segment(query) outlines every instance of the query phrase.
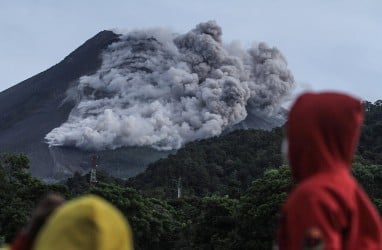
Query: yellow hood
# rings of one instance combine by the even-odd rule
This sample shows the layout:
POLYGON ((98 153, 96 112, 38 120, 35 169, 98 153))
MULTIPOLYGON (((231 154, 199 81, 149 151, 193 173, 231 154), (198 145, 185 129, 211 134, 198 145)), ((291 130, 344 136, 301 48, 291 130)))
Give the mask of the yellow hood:
POLYGON ((34 246, 34 250, 75 250, 79 249, 84 250, 129 250, 133 249, 132 232, 126 220, 120 211, 104 200, 94 195, 88 195, 68 202, 59 208, 51 217, 38 235, 34 246))

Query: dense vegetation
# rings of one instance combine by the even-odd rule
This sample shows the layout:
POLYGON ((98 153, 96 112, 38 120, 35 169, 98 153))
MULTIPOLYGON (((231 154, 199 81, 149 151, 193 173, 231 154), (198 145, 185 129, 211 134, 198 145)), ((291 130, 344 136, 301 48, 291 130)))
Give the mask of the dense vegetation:
POLYGON ((154 163, 149 165, 145 172, 129 180, 128 185, 139 190, 145 191, 151 195, 170 198, 176 197, 177 193, 177 184, 181 184, 183 194, 187 196, 194 195, 199 197, 213 194, 228 195, 231 197, 239 197, 242 191, 246 190, 254 179, 260 177, 265 169, 281 166, 282 162, 280 147, 283 135, 282 128, 277 128, 271 131, 255 130, 239 130, 224 136, 190 143, 184 148, 179 150, 175 155, 171 155, 154 163))
POLYGON ((378 100, 373 104, 369 102, 365 102, 365 118, 362 133, 359 144, 359 154, 371 164, 382 164, 382 100, 378 100))
MULTIPOLYGON (((101 170, 97 172, 98 184, 94 186, 89 186, 89 175, 82 176, 77 174, 62 184, 50 185, 44 184, 27 173, 28 160, 25 156, 4 154, 0 158, 0 238, 9 242, 17 231, 25 224, 30 213, 41 195, 51 190, 62 193, 67 199, 88 193, 98 194, 111 202, 125 214, 134 230, 135 249, 270 249, 273 241, 278 211, 292 185, 288 167, 281 164, 280 145, 283 130, 279 128, 271 131, 263 131, 251 130, 234 132, 221 137, 191 143, 177 153, 150 165, 146 172, 130 180, 126 181, 111 177, 101 170), (182 188, 182 198, 176 199, 177 187, 180 181, 182 188)), ((366 117, 356 159, 353 168, 354 175, 369 194, 382 215, 382 167, 381 163, 382 135, 381 125, 382 119, 382 101, 374 104, 366 103, 366 117)))
POLYGON ((29 160, 25 156, 21 155, 2 154, 0 157, 0 241, 4 240, 9 241, 15 234, 26 222, 32 210, 35 206, 37 201, 45 194, 50 191, 58 192, 69 198, 66 186, 59 185, 47 185, 38 180, 25 171, 28 167, 29 160))

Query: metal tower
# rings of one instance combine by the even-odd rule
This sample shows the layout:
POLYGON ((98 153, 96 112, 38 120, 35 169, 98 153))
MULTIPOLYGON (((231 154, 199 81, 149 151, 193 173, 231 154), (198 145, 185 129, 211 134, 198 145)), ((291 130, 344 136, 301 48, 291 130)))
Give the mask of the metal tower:
POLYGON ((94 154, 91 158, 91 162, 90 177, 90 185, 93 186, 97 183, 96 172, 97 166, 98 168, 97 162, 99 158, 99 156, 95 155, 94 154))
POLYGON ((181 188, 182 190, 181 183, 181 177, 178 178, 177 189, 177 198, 180 199, 181 197, 181 190, 182 192, 181 188))

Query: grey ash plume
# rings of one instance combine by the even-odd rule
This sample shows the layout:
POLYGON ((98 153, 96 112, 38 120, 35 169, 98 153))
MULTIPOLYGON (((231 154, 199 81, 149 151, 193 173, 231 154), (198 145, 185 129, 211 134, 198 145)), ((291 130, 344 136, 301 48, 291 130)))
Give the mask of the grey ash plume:
POLYGON ((54 146, 67 145, 89 150, 113 149, 125 146, 151 146, 160 150, 177 149, 189 141, 219 135, 226 129, 244 120, 249 113, 274 113, 279 109, 282 98, 288 95, 294 83, 293 77, 287 66, 287 62, 278 49, 262 43, 257 44, 250 48, 231 45, 224 46, 222 42, 222 30, 213 20, 199 25, 188 33, 179 35, 166 30, 156 29, 131 32, 121 36, 121 40, 110 45, 103 53, 101 67, 95 74, 81 77, 77 86, 71 91, 77 102, 67 121, 47 134, 45 138, 48 144, 54 146))

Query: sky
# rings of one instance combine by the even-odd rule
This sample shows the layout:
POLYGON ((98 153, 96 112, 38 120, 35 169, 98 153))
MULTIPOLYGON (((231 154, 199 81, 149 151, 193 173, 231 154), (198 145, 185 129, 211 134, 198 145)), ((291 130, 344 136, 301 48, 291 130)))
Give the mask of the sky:
POLYGON ((106 1, 94 0, 68 0, 64 1, 42 0, 0 0, 0 92, 56 64, 87 40, 99 32, 106 29, 130 30, 161 27, 169 28, 178 33, 184 33, 195 27, 198 23, 214 19, 223 29, 223 43, 239 41, 246 47, 255 42, 265 42, 280 49, 286 58, 290 69, 293 73, 297 84, 296 92, 307 90, 319 91, 324 90, 335 90, 345 92, 370 101, 382 99, 382 33, 379 28, 382 21, 382 1, 378 0, 359 1, 351 0, 196 0, 189 1, 179 0, 110 0, 106 1))

